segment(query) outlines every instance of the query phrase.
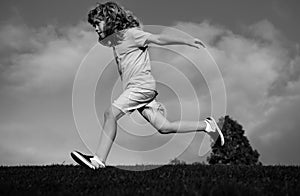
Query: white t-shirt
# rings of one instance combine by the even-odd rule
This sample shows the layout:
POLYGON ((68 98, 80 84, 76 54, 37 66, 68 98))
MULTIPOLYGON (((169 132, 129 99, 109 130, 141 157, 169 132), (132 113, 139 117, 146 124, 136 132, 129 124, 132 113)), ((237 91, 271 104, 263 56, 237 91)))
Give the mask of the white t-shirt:
POLYGON ((128 29, 122 31, 122 38, 113 48, 115 58, 118 66, 118 70, 123 84, 123 89, 131 88, 133 87, 137 87, 154 90, 156 89, 155 80, 151 74, 151 68, 149 55, 148 50, 148 46, 145 42, 151 34, 143 31, 142 29, 136 27, 128 29))

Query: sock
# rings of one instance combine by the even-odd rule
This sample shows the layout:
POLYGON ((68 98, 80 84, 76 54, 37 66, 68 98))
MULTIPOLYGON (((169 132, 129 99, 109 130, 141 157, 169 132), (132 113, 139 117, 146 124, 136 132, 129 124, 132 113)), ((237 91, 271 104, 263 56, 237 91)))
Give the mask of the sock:
POLYGON ((208 132, 213 132, 213 131, 210 125, 207 121, 208 120, 205 120, 206 126, 205 131, 208 132))
POLYGON ((91 157, 91 161, 92 163, 96 162, 96 164, 98 164, 100 168, 105 168, 106 167, 104 163, 98 158, 99 157, 95 155, 92 159, 91 157))

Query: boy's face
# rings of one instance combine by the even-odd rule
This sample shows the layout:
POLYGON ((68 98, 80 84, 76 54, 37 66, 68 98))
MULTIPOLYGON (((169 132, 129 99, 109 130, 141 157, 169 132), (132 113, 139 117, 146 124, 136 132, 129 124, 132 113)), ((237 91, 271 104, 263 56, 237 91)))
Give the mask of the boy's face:
POLYGON ((105 36, 103 30, 104 32, 104 26, 105 22, 97 19, 95 22, 94 26, 95 28, 95 30, 99 36, 103 39, 105 36))

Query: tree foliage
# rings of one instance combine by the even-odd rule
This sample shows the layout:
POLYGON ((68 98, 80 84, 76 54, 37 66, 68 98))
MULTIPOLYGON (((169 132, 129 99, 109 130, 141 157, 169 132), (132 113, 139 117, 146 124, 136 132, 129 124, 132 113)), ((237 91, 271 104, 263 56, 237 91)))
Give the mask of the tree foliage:
POLYGON ((225 140, 224 146, 220 146, 217 141, 216 144, 212 146, 212 150, 211 155, 207 158, 208 164, 219 164, 242 165, 260 165, 259 158, 259 154, 257 150, 253 150, 247 138, 244 134, 245 132, 240 124, 233 120, 228 116, 224 116, 226 117, 221 118, 218 123, 219 127, 222 127, 222 132, 224 136, 225 140))
POLYGON ((177 158, 175 158, 171 160, 170 160, 169 164, 172 165, 184 165, 187 163, 185 161, 181 160, 176 157, 177 158))

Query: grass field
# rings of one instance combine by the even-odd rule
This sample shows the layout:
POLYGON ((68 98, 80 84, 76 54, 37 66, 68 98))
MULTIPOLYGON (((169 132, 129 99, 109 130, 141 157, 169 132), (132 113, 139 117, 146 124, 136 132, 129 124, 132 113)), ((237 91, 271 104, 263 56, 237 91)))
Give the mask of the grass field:
POLYGON ((83 168, 79 166, 54 165, 50 166, 30 166, 8 167, 0 167, 0 195, 101 195, 202 195, 287 195, 300 195, 300 167, 291 166, 287 167, 283 166, 231 166, 217 165, 213 166, 205 165, 166 165, 153 170, 141 171, 130 171, 112 167, 101 170, 95 171, 83 168))

